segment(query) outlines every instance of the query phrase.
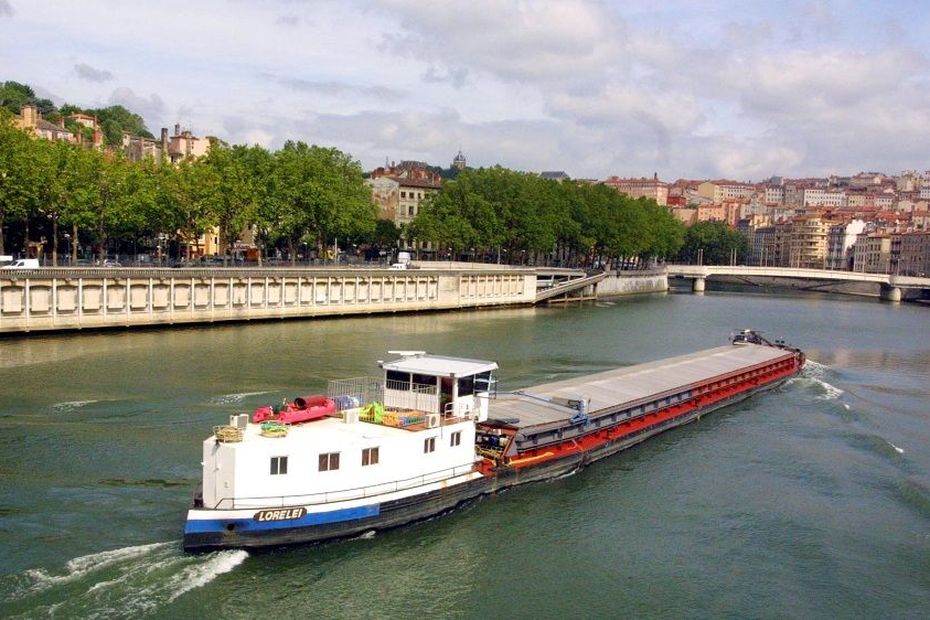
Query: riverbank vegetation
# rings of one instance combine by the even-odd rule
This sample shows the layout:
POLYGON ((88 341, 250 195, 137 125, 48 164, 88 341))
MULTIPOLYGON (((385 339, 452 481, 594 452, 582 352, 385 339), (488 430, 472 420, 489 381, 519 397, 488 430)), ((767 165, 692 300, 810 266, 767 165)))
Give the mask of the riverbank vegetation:
POLYGON ((291 141, 273 152, 258 146, 229 145, 216 140, 205 157, 172 165, 129 161, 114 152, 89 149, 68 143, 33 139, 12 126, 9 116, 0 119, 0 254, 47 255, 50 264, 74 264, 91 253, 99 261, 112 254, 191 260, 203 234, 215 236, 219 246, 230 248, 258 247, 257 261, 269 255, 292 263, 313 253, 321 256, 338 238, 344 246, 389 251, 407 243, 433 257, 481 260, 515 264, 555 264, 594 267, 641 264, 645 258, 676 256, 684 241, 684 228, 668 211, 651 200, 630 198, 603 185, 553 181, 499 167, 464 171, 423 203, 415 220, 401 230, 388 220, 380 220, 359 163, 340 150, 291 141))
POLYGON ((544 179, 536 175, 496 167, 462 171, 456 179, 445 182, 442 190, 428 201, 412 223, 407 234, 412 238, 432 241, 451 255, 522 264, 526 263, 608 267, 621 263, 628 265, 653 257, 665 258, 676 255, 683 243, 684 227, 663 207, 648 199, 634 199, 611 188, 600 184, 561 182, 544 179))

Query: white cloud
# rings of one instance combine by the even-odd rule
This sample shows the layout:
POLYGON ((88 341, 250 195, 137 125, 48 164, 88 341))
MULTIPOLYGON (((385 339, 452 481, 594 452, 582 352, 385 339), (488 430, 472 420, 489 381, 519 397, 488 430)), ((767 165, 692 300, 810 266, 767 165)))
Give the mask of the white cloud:
MULTIPOLYGON (((0 65, 9 68, 6 77, 87 107, 117 102, 142 115, 152 131, 179 121, 231 141, 278 146, 288 139, 337 146, 371 166, 392 159, 416 158, 447 165, 460 144, 473 165, 503 164, 521 169, 564 169, 574 176, 603 178, 608 175, 719 176, 757 179, 774 173, 802 175, 870 169, 925 168, 930 121, 928 46, 918 27, 897 17, 894 7, 871 6, 868 11, 844 11, 825 1, 786 0, 785 6, 746 5, 734 12, 731 2, 694 4, 683 1, 615 3, 595 0, 477 0, 468 3, 413 0, 348 0, 344 2, 241 2, 166 0, 156 3, 118 3, 90 0, 77 4, 19 3, 15 11, 16 29, 4 29, 0 65), (120 23, 144 24, 145 28, 119 28, 120 23)), ((14 15, 9 0, 0 0, 0 17, 14 15)))

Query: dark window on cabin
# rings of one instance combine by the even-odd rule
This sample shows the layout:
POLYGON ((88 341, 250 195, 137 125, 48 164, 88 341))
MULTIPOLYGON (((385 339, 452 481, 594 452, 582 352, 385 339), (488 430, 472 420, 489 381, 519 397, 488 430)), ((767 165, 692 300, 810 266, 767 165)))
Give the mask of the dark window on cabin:
POLYGON ((379 448, 377 447, 363 449, 362 454, 362 466, 376 465, 379 461, 379 448))
POLYGON ((472 378, 474 382, 474 392, 485 392, 490 391, 491 379, 491 372, 487 371, 473 376, 472 378))
POLYGON ((458 396, 469 396, 475 393, 475 380, 474 376, 469 376, 458 379, 458 396))
POLYGON ((435 451, 435 437, 431 437, 424 440, 424 453, 431 453, 435 451))
POLYGON ((389 389, 409 391, 410 387, 411 376, 410 373, 388 370, 386 374, 387 388, 389 389))
POLYGON ((435 387, 437 383, 436 377, 435 376, 419 374, 412 374, 412 384, 419 386, 428 386, 435 387))
POLYGON ((450 437, 450 446, 453 447, 461 445, 461 431, 457 431, 452 433, 450 437))
POLYGON ((319 455, 319 471, 331 471, 339 469, 339 453, 324 453, 319 455))
POLYGON ((271 457, 270 464, 270 475, 283 475, 287 473, 288 456, 279 456, 277 457, 271 457))

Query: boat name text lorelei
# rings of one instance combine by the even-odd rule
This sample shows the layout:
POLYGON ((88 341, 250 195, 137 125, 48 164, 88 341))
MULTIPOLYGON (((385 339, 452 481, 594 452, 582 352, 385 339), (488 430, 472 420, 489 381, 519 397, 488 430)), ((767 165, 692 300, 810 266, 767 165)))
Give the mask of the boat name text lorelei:
POLYGON ((263 510, 256 513, 253 518, 259 522, 278 521, 299 519, 305 516, 307 511, 302 507, 289 508, 270 510, 263 510))

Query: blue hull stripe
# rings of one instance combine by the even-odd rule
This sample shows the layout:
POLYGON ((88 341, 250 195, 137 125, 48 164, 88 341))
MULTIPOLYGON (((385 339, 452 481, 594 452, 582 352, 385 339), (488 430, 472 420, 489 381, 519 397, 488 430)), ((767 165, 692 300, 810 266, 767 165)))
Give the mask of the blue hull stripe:
POLYGON ((309 527, 326 524, 353 520, 380 515, 380 504, 373 505, 343 509, 319 513, 310 513, 298 519, 259 522, 252 518, 244 519, 229 519, 187 520, 185 527, 185 534, 220 532, 227 530, 229 525, 233 525, 236 532, 254 532, 302 527, 309 527))

